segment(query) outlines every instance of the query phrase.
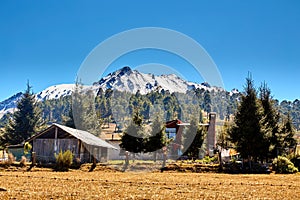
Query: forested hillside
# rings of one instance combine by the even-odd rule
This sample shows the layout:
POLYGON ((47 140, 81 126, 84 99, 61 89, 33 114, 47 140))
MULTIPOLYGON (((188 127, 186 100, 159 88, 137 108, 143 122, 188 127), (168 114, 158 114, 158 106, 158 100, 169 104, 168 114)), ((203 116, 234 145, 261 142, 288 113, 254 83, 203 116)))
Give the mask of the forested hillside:
MULTIPOLYGON (((114 118, 123 126, 129 116, 132 112, 134 108, 139 108, 140 111, 145 120, 149 120, 157 110, 163 114, 166 121, 177 118, 188 121, 188 120, 193 112, 199 112, 200 109, 206 112, 216 112, 221 120, 225 119, 236 112, 237 107, 241 94, 237 92, 230 92, 223 90, 212 90, 210 91, 198 88, 187 91, 187 93, 170 93, 168 90, 152 91, 148 94, 142 95, 139 91, 134 94, 127 92, 122 92, 115 90, 108 89, 104 91, 100 88, 95 98, 95 108, 99 119, 103 121, 114 118)), ((63 123, 70 117, 72 97, 73 96, 70 95, 66 96, 61 96, 60 98, 41 101, 37 103, 41 109, 43 119, 48 123, 56 122, 59 123, 63 123)), ((274 100, 274 104, 282 115, 290 114, 294 125, 298 131, 300 128, 300 101, 297 99, 293 101, 282 101, 274 100)), ((8 113, 1 118, 0 122, 1 126, 4 126, 10 114, 8 113)))
MULTIPOLYGON (((105 119, 114 118, 122 124, 132 112, 134 108, 139 108, 144 120, 149 120, 156 111, 158 110, 163 113, 166 121, 177 118, 184 120, 188 120, 193 112, 199 112, 200 109, 206 112, 216 112, 221 120, 223 120, 227 117, 236 112, 241 93, 232 93, 220 90, 218 91, 212 90, 211 92, 203 89, 194 89, 189 91, 185 94, 181 93, 171 93, 168 91, 161 90, 160 92, 156 91, 153 91, 145 95, 140 94, 139 91, 135 94, 108 89, 107 91, 100 90, 95 98, 95 107, 99 118, 104 121, 105 119)), ((68 118, 71 110, 71 96, 67 96, 57 99, 46 100, 39 103, 42 110, 42 117, 48 122, 56 122, 61 123, 68 118)), ((281 102, 275 99, 275 106, 279 109, 280 114, 285 115, 290 114, 292 118, 295 128, 300 129, 300 102, 298 99, 292 102, 285 100, 281 102)))

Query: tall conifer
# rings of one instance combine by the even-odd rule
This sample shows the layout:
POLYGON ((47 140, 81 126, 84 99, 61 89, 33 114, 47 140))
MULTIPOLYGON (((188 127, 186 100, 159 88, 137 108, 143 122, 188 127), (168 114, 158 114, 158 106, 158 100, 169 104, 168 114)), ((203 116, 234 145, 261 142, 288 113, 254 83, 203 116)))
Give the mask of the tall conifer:
POLYGON ((40 111, 38 107, 34 96, 31 90, 31 87, 28 81, 25 92, 22 97, 19 101, 17 105, 17 110, 13 114, 12 118, 10 118, 8 123, 6 124, 4 133, 1 139, 1 145, 14 145, 22 143, 25 140, 29 138, 40 130, 43 125, 42 119, 40 115, 40 111))
POLYGON ((245 91, 241 99, 240 105, 239 105, 237 113, 235 115, 234 123, 232 128, 229 132, 229 137, 231 141, 235 144, 237 150, 243 158, 247 158, 250 160, 256 160, 260 157, 263 146, 264 136, 263 132, 261 128, 261 121, 262 117, 257 97, 257 94, 252 78, 248 77, 246 80, 246 84, 244 89, 245 91))

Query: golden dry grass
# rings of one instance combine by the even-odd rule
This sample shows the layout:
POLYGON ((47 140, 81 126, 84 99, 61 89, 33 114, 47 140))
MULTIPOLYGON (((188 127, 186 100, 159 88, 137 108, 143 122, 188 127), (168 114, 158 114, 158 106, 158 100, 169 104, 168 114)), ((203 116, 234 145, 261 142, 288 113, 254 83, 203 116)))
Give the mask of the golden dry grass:
POLYGON ((172 172, 168 173, 125 172, 127 173, 108 171, 104 171, 86 172, 78 170, 67 172, 53 172, 49 170, 44 171, 18 172, 0 172, 0 188, 4 188, 8 191, 0 191, 0 199, 101 199, 198 199, 300 199, 300 175, 277 175, 273 174, 269 175, 237 175, 206 173, 178 173, 172 172))

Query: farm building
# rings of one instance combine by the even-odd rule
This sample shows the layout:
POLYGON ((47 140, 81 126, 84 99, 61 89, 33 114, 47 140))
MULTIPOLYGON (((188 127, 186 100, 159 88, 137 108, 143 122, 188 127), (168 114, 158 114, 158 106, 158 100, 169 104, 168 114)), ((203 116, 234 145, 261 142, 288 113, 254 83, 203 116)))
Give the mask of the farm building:
POLYGON ((107 142, 108 141, 113 146, 119 150, 117 151, 114 149, 108 149, 108 159, 111 160, 116 160, 123 159, 123 152, 125 152, 120 149, 119 145, 121 141, 121 135, 122 131, 118 131, 117 124, 115 123, 109 123, 109 125, 107 126, 102 126, 102 132, 101 132, 107 142))
POLYGON ((92 162, 94 158, 99 162, 107 161, 108 155, 108 149, 112 149, 116 150, 118 149, 107 142, 86 131, 75 129, 61 125, 57 124, 52 124, 51 126, 30 138, 26 141, 31 143, 32 147, 32 152, 35 152, 36 156, 36 161, 44 163, 55 162, 55 154, 57 154, 61 151, 65 151, 69 150, 73 152, 74 158, 82 163, 88 162, 92 162))
POLYGON ((173 141, 171 144, 171 151, 169 157, 173 157, 176 158, 182 154, 181 150, 182 142, 182 135, 184 126, 190 125, 187 123, 183 123, 181 120, 177 119, 175 120, 174 120, 166 122, 166 130, 165 128, 167 138, 169 139, 173 139, 173 141))

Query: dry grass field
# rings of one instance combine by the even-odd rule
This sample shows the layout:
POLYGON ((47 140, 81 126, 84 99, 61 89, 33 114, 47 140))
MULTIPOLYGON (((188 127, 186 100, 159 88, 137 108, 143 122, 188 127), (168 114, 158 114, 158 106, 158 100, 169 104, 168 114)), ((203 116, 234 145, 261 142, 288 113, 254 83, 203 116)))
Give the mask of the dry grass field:
POLYGON ((79 170, 72 170, 68 172, 54 172, 49 169, 28 171, 0 171, 0 199, 99 199, 199 199, 300 199, 300 175, 277 175, 273 174, 269 175, 236 175, 209 173, 188 173, 166 172, 162 173, 158 172, 117 172, 112 170, 96 171, 90 172, 79 170))

